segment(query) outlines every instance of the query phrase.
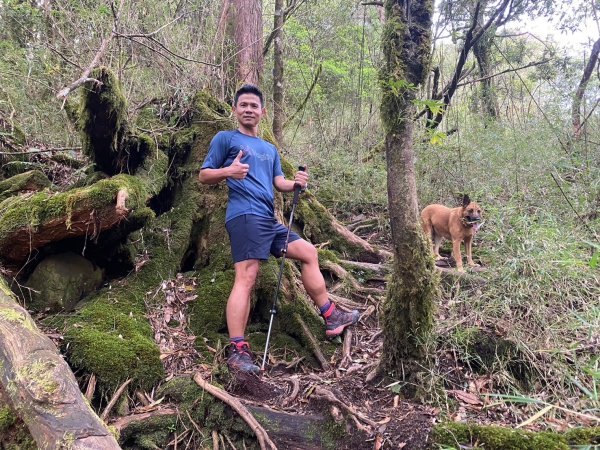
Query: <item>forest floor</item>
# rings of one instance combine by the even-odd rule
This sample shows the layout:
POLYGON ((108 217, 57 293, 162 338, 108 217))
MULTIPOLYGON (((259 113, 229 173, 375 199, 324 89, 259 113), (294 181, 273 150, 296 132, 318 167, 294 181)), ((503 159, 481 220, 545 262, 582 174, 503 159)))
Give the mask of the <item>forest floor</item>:
MULTIPOLYGON (((313 417, 347 417, 352 425, 347 435, 355 435, 344 448, 359 450, 401 449, 416 450, 431 448, 431 431, 440 414, 440 407, 404 400, 400 394, 400 382, 389 381, 366 382, 369 373, 374 370, 381 355, 383 338, 377 315, 385 295, 385 283, 380 281, 368 286, 379 290, 362 297, 361 317, 358 324, 346 330, 342 340, 337 337, 336 350, 324 366, 317 368, 304 364, 302 358, 287 353, 285 349, 271 348, 267 370, 258 377, 249 375, 232 377, 225 390, 247 406, 267 408, 273 411, 313 417)), ((225 365, 225 353, 223 349, 214 349, 213 360, 203 360, 194 349, 194 336, 189 335, 185 326, 187 303, 194 300, 195 280, 180 274, 176 279, 164 282, 162 288, 166 301, 165 305, 150 311, 150 319, 163 356, 163 362, 170 378, 178 375, 199 373, 210 383, 215 365, 225 365), (168 325, 174 317, 180 326, 174 328, 168 325)), ((437 355, 442 372, 453 375, 451 383, 444 394, 438 395, 438 399, 453 397, 459 406, 457 420, 480 415, 484 405, 477 394, 463 390, 464 386, 481 387, 481 383, 469 382, 470 373, 450 355, 437 355)), ((364 237, 379 245, 385 240, 378 232, 364 237)), ((490 414, 485 412, 484 417, 475 418, 475 422, 490 423, 490 414)), ((279 442, 278 449, 297 448, 279 442)), ((353 302, 360 302, 361 297, 353 297, 353 302)), ((444 306, 437 312, 443 315, 444 306)))

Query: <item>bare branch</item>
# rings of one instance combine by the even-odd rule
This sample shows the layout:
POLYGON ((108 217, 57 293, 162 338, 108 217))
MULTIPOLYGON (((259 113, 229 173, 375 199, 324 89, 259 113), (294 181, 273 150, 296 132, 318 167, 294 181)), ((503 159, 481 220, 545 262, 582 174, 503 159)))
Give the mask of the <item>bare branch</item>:
POLYGON ((280 30, 285 24, 287 20, 302 4, 306 2, 306 0, 302 0, 298 3, 294 2, 287 8, 283 12, 283 22, 281 26, 272 30, 269 35, 266 39, 263 48, 263 57, 267 54, 273 41, 274 37, 278 30, 280 30))
POLYGON ((151 35, 157 32, 145 34, 129 34, 115 33, 115 36, 122 38, 126 38, 131 40, 134 42, 141 43, 133 38, 143 38, 148 40, 155 44, 164 50, 170 55, 179 59, 190 62, 207 65, 215 67, 219 67, 219 64, 214 64, 209 62, 197 60, 180 55, 174 52, 167 47, 151 35))
POLYGON ((97 52, 89 66, 82 73, 81 77, 59 91, 57 98, 62 99, 66 101, 66 97, 73 91, 87 82, 93 80, 89 76, 92 70, 99 64, 107 50, 112 39, 116 35, 121 13, 123 9, 124 0, 120 0, 120 4, 118 10, 114 14, 114 20, 113 27, 109 36, 106 37, 102 42, 97 52))
POLYGON ((547 63, 551 61, 549 58, 545 60, 539 61, 534 62, 515 68, 506 69, 502 71, 483 77, 464 82, 457 84, 457 87, 460 87, 476 83, 505 74, 505 73, 516 72, 527 68, 536 66, 547 63))

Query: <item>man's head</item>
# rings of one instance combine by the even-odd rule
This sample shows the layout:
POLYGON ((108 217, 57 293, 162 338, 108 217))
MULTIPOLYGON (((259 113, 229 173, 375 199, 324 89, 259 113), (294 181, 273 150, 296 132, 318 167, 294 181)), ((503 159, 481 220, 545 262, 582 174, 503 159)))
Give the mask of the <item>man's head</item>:
POLYGON ((234 99, 234 106, 237 106, 240 96, 247 94, 251 94, 255 95, 259 98, 261 107, 264 107, 264 99, 262 91, 256 86, 251 84, 247 84, 239 88, 235 94, 234 99))
POLYGON ((255 85, 243 85, 236 93, 234 99, 233 112, 238 122, 240 131, 245 134, 256 136, 258 132, 258 126, 262 117, 265 115, 266 111, 264 107, 263 96, 262 92, 255 85))

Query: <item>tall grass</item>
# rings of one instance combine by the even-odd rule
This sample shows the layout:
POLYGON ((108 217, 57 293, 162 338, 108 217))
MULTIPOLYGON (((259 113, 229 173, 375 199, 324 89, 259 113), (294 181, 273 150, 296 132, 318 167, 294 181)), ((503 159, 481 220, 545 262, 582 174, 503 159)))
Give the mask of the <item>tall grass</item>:
MULTIPOLYGON (((575 411, 600 414, 598 355, 600 348, 600 266, 593 260, 599 244, 600 220, 593 217, 598 215, 600 176, 600 150, 584 141, 569 149, 565 149, 566 134, 560 134, 560 119, 550 124, 546 119, 524 118, 518 123, 485 123, 470 117, 467 125, 457 133, 447 137, 441 145, 432 146, 424 135, 416 138, 416 165, 420 205, 439 203, 457 207, 461 193, 467 193, 485 209, 485 224, 475 239, 474 256, 487 270, 479 275, 485 279, 485 285, 471 287, 467 284, 444 286, 442 302, 443 306, 438 323, 440 352, 449 352, 466 361, 473 357, 460 336, 475 330, 481 330, 513 343, 519 350, 519 358, 530 370, 532 381, 525 386, 517 381, 500 359, 486 368, 493 383, 487 389, 498 394, 526 395, 575 411)), ((311 155, 317 195, 333 210, 359 209, 363 203, 376 204, 383 215, 387 197, 385 162, 382 153, 365 163, 356 163, 356 151, 350 147, 344 151, 315 152, 311 155)), ((564 410, 556 409, 553 414, 564 415, 564 410)), ((588 136, 590 141, 599 141, 597 136, 588 136)), ((350 145, 360 145, 358 138, 350 145)))

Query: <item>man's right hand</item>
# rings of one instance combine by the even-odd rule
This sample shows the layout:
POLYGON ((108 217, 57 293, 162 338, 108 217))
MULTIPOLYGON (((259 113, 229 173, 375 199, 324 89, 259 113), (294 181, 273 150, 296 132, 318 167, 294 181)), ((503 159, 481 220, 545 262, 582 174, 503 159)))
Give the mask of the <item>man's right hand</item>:
POLYGON ((243 152, 241 149, 240 151, 232 163, 229 167, 229 177, 240 180, 245 178, 249 170, 249 165, 241 162, 241 158, 243 157, 243 152))

